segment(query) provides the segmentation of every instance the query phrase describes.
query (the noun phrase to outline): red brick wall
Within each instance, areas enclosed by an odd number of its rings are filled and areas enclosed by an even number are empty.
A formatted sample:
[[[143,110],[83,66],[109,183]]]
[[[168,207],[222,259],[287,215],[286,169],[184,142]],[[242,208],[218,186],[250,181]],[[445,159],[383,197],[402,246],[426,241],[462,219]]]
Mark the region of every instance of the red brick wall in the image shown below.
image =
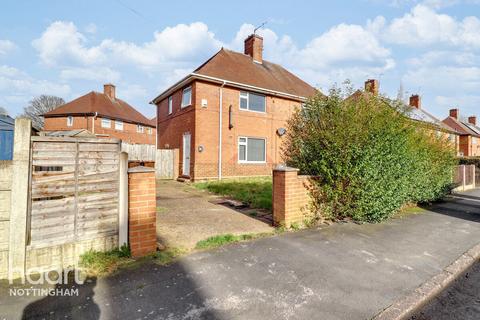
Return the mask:
[[[195,89],[195,84],[192,84],[192,105],[181,109],[181,101],[183,88],[173,94],[173,101],[172,114],[168,115],[168,98],[160,102],[157,106],[158,145],[156,146],[160,149],[179,149],[179,158],[178,175],[182,175],[183,161],[183,133],[191,133],[191,151],[190,170],[192,178],[194,173],[193,166],[195,158],[194,146],[195,134]]]
[[[303,225],[306,217],[305,215],[309,213],[309,209],[311,202],[310,194],[307,188],[310,184],[309,180],[309,176],[298,176],[298,169],[292,168],[283,168],[281,169],[274,169],[273,174],[273,195],[272,199],[273,209],[273,219],[275,225],[282,225],[289,227],[293,224]]]
[[[111,128],[102,128],[101,123],[101,117],[97,117],[93,126],[92,117],[90,116],[74,116],[73,126],[67,126],[67,117],[61,117],[45,118],[45,123],[44,130],[50,131],[59,130],[64,130],[85,129],[96,134],[106,135],[106,136],[120,139],[128,143],[147,144],[155,144],[156,129],[152,127],[152,132],[150,135],[146,126],[143,133],[137,133],[137,125],[132,123],[123,122],[123,130],[116,130],[114,120],[111,120]]]
[[[129,243],[133,257],[139,257],[156,251],[156,197],[155,174],[155,170],[150,170],[146,172],[137,167],[129,170],[128,177],[128,183],[129,191],[128,200],[129,222]]]
[[[222,123],[222,177],[271,175],[272,169],[276,164],[282,163],[280,148],[283,139],[276,134],[277,128],[286,127],[286,122],[295,109],[300,107],[300,102],[267,95],[266,102],[266,113],[262,113],[239,110],[239,90],[231,87],[223,87]],[[173,96],[173,115],[167,116],[168,106],[167,98],[160,102],[157,111],[159,148],[165,148],[165,144],[172,148],[180,148],[180,162],[183,158],[182,136],[184,132],[192,132],[191,165],[191,177],[196,180],[217,178],[218,174],[218,151],[219,139],[218,135],[219,111],[219,99],[220,85],[197,81],[193,83],[192,106],[184,109],[180,110],[181,91],[177,91]],[[266,163],[260,164],[238,164],[238,136],[265,138],[267,151]],[[233,128],[229,129],[229,108],[232,104]],[[202,107],[202,99],[207,99],[207,107]],[[203,152],[199,151],[199,146],[203,146]]]

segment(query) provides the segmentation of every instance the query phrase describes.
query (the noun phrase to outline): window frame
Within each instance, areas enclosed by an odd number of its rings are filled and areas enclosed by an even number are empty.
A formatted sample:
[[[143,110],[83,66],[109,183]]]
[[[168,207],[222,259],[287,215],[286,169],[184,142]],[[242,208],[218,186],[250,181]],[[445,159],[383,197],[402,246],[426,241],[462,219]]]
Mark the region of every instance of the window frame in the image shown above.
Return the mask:
[[[153,133],[153,131],[152,127],[147,127],[147,133],[150,135],[154,134]]]
[[[173,110],[173,96],[169,96],[167,100],[168,108],[168,115],[172,114]]]
[[[120,120],[114,120],[114,126],[115,130],[123,131],[124,126],[124,122]]]
[[[264,114],[267,112],[266,99],[266,95],[254,92],[244,91],[245,90],[240,90],[239,93],[239,109],[243,111],[246,111],[260,113]],[[260,96],[262,96],[264,100],[264,111],[251,110],[249,105],[250,99],[250,94],[254,94]],[[247,108],[242,108],[241,105],[241,100],[246,98],[247,102]],[[244,95],[241,94],[246,94],[246,96]]]
[[[72,127],[74,122],[74,117],[72,116],[67,116],[67,125],[68,127]]]
[[[238,136],[237,143],[237,154],[238,152],[237,159],[239,164],[265,164],[267,163],[266,158],[267,160],[267,138],[261,137]],[[248,158],[248,143],[249,139],[253,139],[262,140],[264,141],[264,160],[262,161],[249,161]],[[240,145],[245,145],[245,160],[241,160],[240,158],[240,154],[239,149],[240,149]],[[240,139],[246,139],[245,142],[241,142]]]
[[[103,128],[107,128],[111,129],[111,119],[107,118],[101,118],[101,127]],[[106,126],[104,125],[104,121],[108,121],[108,126]]]
[[[136,132],[139,133],[144,133],[144,129],[145,129],[143,125],[139,124],[137,124],[137,127]]]
[[[188,86],[182,90],[182,96],[181,107],[182,109],[192,105],[192,86]],[[187,105],[186,103],[185,105],[184,99],[184,95],[187,90],[191,91],[190,92],[190,100]]]

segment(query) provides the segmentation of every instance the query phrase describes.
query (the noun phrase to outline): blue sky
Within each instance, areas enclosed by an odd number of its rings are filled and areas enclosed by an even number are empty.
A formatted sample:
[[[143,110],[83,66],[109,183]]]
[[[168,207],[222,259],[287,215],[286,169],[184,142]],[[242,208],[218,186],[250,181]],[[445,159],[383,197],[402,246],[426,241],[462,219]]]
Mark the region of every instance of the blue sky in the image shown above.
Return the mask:
[[[207,59],[222,46],[242,52],[244,38],[253,31],[254,26],[266,21],[267,25],[258,32],[264,37],[264,57],[268,60],[281,64],[311,84],[325,91],[334,83],[350,79],[356,87],[362,87],[366,78],[379,78],[382,93],[395,97],[402,82],[406,97],[415,92],[422,96],[424,108],[443,119],[451,107],[459,107],[463,116],[474,114],[480,115],[480,0],[424,0],[294,1],[147,1],[117,0],[93,1],[3,1],[0,13],[0,105],[14,115],[19,114],[30,99],[41,94],[57,95],[68,101],[93,90],[101,92],[103,83],[111,82],[117,85],[117,96],[127,101],[149,117],[154,117],[154,108],[147,103],[163,90]]]

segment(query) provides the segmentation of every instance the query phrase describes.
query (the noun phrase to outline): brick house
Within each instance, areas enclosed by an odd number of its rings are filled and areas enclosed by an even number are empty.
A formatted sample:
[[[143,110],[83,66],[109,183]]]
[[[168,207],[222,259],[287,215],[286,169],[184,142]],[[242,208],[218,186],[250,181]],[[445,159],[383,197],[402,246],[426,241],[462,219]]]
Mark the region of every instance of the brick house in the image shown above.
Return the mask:
[[[115,86],[111,84],[105,84],[103,93],[93,91],[67,103],[43,115],[45,119],[44,131],[63,131],[70,130],[85,129],[99,137],[109,137],[118,138],[128,143],[137,144],[156,144],[156,122],[147,118],[126,102],[116,97],[115,90]]]
[[[307,98],[316,94],[317,90],[279,65],[263,60],[263,38],[257,35],[251,35],[245,41],[244,54],[224,49],[223,48],[193,72],[156,97],[151,103],[157,106],[158,149],[176,148],[180,149],[180,175],[188,177],[193,180],[218,179],[225,177],[256,176],[272,175],[272,167],[282,162],[280,148],[287,120],[296,108],[300,108],[302,104]]]
[[[459,136],[459,144],[460,156],[470,157],[471,156],[480,156],[480,129],[477,125],[476,116],[470,116],[467,121],[460,120],[459,109],[451,109],[449,112],[449,116],[442,121],[450,127],[455,130]]]

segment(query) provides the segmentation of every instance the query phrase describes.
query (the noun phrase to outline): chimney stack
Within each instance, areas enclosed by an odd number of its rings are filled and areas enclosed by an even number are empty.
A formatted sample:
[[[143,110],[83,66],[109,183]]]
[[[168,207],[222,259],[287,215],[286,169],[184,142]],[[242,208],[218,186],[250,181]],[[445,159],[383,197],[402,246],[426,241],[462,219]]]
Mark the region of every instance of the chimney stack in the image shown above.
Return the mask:
[[[262,63],[263,59],[263,38],[260,36],[255,34],[251,34],[244,42],[244,53],[252,57],[255,62]]]
[[[412,107],[419,109],[421,109],[421,97],[417,94],[413,95],[412,95],[409,100],[409,105]]]
[[[368,92],[369,92],[374,95],[378,95],[379,91],[379,84],[378,80],[374,79],[370,79],[365,82],[365,91]]]
[[[455,108],[457,109],[450,109],[449,114],[449,116],[457,120],[458,120],[459,114],[459,109]]]
[[[468,123],[472,124],[476,126],[477,125],[476,120],[476,116],[470,116],[468,119]]]
[[[115,100],[115,86],[112,84],[104,84],[104,94],[108,96],[110,99]]]

